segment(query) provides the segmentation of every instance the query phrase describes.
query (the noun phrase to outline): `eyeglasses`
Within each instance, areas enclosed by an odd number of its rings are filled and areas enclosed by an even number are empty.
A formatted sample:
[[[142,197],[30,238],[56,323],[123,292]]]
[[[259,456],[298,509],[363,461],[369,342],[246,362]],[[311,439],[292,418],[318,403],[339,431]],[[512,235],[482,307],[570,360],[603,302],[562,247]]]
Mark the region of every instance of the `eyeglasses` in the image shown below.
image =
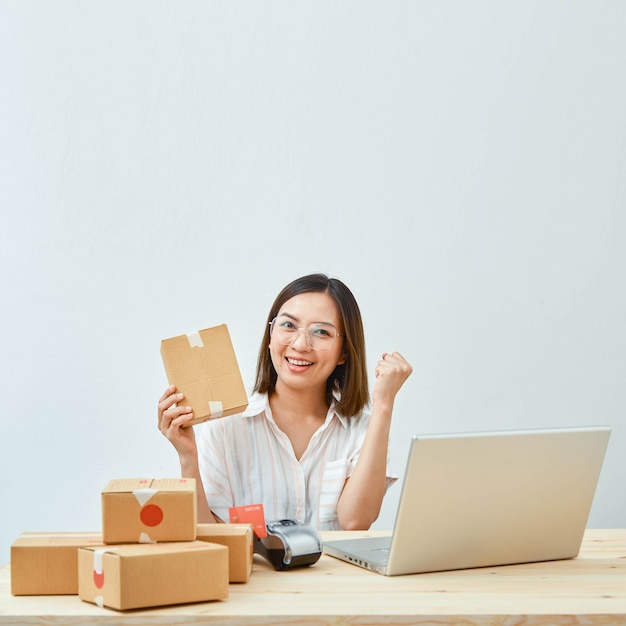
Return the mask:
[[[316,323],[312,324],[307,328],[298,328],[290,318],[285,316],[280,316],[274,318],[270,323],[270,336],[278,343],[282,345],[290,345],[294,343],[299,336],[300,332],[304,332],[306,337],[308,346],[312,349],[318,351],[329,351],[333,346],[337,337],[342,336],[332,324],[322,323]]]

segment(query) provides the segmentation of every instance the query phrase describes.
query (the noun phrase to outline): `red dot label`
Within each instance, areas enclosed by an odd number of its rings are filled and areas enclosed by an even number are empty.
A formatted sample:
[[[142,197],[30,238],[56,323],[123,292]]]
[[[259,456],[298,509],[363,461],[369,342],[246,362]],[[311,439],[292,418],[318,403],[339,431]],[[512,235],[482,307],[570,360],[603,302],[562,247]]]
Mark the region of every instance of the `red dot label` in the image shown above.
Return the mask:
[[[150,504],[143,507],[140,512],[140,519],[144,525],[152,527],[156,526],[161,523],[163,517],[163,513],[162,509],[158,505]]]
[[[95,586],[99,589],[101,589],[104,585],[104,573],[102,572],[97,572],[94,570],[93,574],[93,578]]]

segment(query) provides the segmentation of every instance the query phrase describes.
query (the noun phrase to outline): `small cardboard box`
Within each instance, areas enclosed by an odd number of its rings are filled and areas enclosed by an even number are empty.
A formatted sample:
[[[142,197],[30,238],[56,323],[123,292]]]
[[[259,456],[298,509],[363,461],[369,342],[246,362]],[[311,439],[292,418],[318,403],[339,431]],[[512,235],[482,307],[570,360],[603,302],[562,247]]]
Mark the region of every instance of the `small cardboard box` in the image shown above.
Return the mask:
[[[165,541],[191,541],[196,539],[197,510],[196,505],[196,487],[194,478],[182,478],[156,479],[137,478],[111,480],[102,493],[102,521],[103,541],[108,544],[121,543],[151,543]]]
[[[197,539],[203,541],[219,544],[228,547],[229,553],[229,582],[234,583],[246,583],[251,575],[253,562],[253,535],[252,524],[231,524],[211,523],[209,524],[197,524]]]
[[[192,407],[194,418],[188,425],[204,422],[209,419],[226,416],[242,412],[247,407],[248,399],[227,327],[225,324],[161,341],[161,355],[169,383],[174,384],[179,392],[184,394],[184,405]]]
[[[81,548],[78,553],[79,597],[84,601],[114,609],[123,610],[195,602],[203,602],[228,598],[228,550],[223,546],[197,541],[153,544],[129,544],[110,546]]]
[[[78,591],[78,549],[85,546],[102,545],[102,534],[94,532],[65,532],[37,533],[24,533],[14,541],[11,547],[11,591],[13,595],[76,595]]]

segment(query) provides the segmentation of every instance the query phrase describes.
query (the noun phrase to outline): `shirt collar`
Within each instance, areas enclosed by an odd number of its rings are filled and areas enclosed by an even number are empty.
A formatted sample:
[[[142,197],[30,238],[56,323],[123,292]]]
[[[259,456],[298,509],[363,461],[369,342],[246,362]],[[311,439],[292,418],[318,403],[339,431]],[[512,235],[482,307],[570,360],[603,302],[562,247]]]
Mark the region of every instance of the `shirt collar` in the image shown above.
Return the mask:
[[[269,404],[268,395],[265,393],[254,393],[249,400],[248,406],[242,414],[243,417],[253,417],[265,411],[267,415],[271,415],[271,411],[269,411]],[[336,402],[333,400],[328,410],[323,427],[325,427],[332,421],[333,417],[337,418],[343,427],[347,429],[348,425],[348,419],[340,414],[336,411]]]
[[[336,410],[336,404],[334,399],[330,406],[326,417],[325,424],[329,424],[333,417],[335,416],[346,430],[348,426],[348,422],[347,418],[339,414]]]

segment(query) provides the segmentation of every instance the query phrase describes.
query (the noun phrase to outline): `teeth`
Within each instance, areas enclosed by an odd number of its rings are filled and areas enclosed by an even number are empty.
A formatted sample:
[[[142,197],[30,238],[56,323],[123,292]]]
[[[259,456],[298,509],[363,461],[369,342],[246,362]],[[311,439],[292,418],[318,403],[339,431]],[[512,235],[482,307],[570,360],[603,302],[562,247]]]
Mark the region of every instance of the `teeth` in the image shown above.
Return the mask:
[[[312,365],[312,362],[306,361],[296,360],[291,358],[287,358],[288,362],[292,364],[297,366],[301,366]]]

